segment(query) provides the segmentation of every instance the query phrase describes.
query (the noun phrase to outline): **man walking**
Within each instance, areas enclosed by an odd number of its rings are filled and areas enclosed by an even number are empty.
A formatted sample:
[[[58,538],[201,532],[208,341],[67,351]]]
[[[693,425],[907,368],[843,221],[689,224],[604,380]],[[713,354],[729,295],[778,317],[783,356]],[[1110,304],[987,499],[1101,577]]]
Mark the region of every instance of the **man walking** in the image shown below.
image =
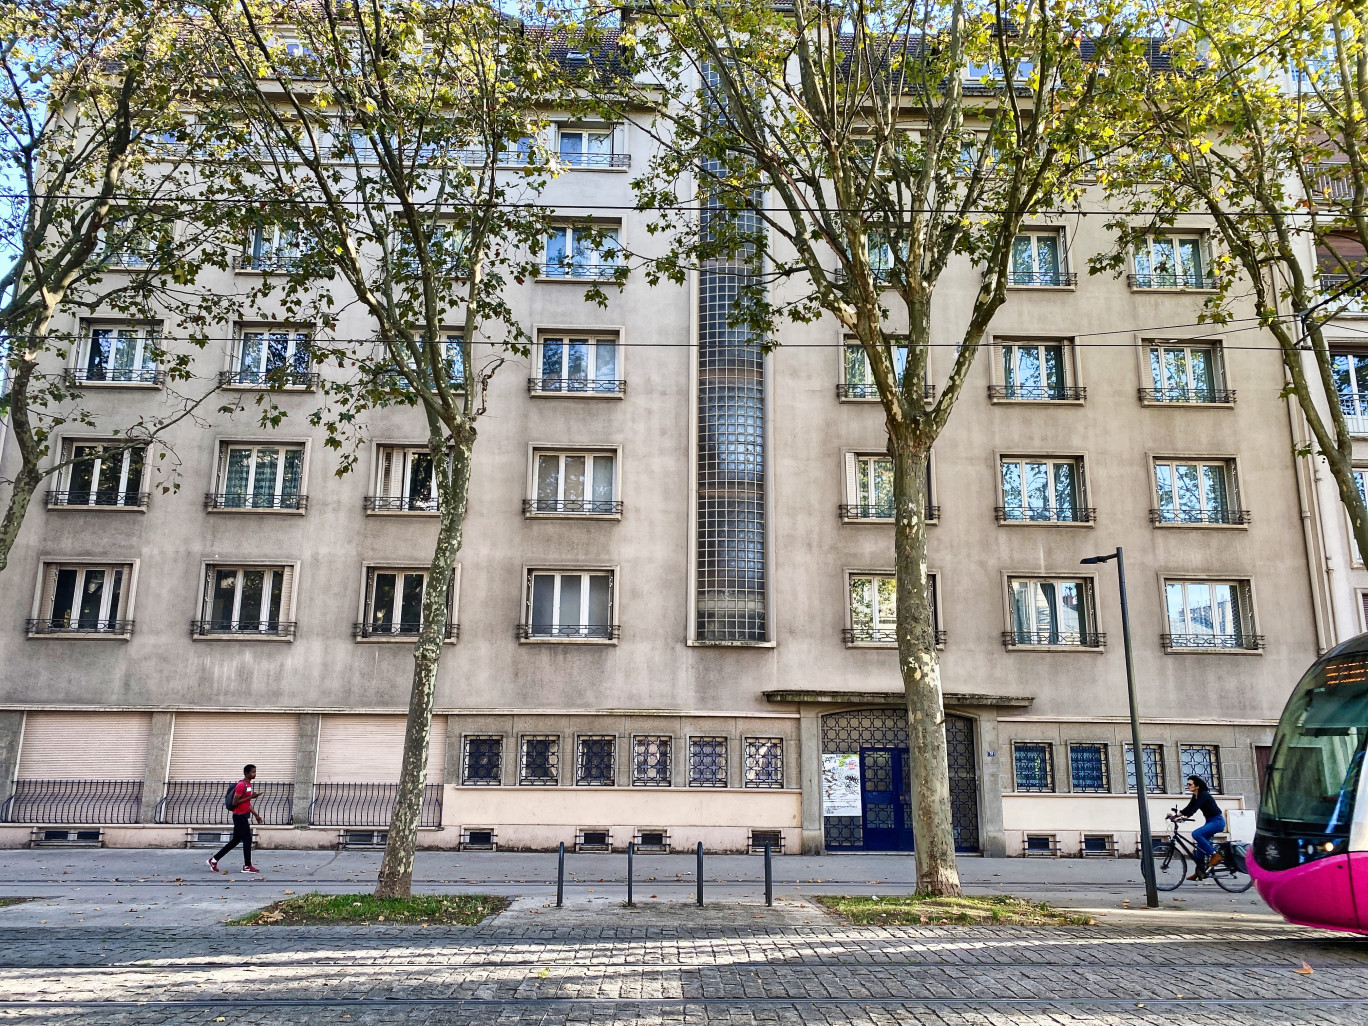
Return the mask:
[[[241,842],[243,849],[244,873],[256,874],[260,872],[252,863],[251,847],[252,843],[251,818],[255,817],[259,824],[263,821],[251,804],[256,796],[253,784],[257,771],[255,765],[249,764],[243,768],[243,778],[234,787],[232,801],[233,836],[229,843],[207,860],[211,870],[217,872],[219,861]]]

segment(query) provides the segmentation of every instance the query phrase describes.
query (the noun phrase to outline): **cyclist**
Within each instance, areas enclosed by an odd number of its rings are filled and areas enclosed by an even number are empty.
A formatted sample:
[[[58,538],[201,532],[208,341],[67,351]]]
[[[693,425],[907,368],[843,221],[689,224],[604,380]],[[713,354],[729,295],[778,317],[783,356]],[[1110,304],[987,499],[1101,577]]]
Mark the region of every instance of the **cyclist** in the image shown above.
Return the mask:
[[[1195,775],[1187,778],[1186,789],[1191,796],[1189,803],[1179,812],[1166,816],[1167,820],[1186,819],[1196,811],[1201,811],[1205,820],[1203,825],[1193,830],[1192,837],[1196,851],[1206,859],[1205,864],[1198,862],[1194,872],[1186,879],[1193,881],[1199,879],[1221,862],[1222,856],[1209,841],[1211,836],[1226,829],[1223,813],[1210,792],[1209,786],[1203,778]]]

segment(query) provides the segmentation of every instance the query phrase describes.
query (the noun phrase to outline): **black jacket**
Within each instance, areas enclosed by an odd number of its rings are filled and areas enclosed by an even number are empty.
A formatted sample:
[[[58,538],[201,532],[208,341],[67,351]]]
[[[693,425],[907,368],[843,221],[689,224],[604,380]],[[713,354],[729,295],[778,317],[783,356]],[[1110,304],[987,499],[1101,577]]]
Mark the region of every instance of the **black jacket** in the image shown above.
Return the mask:
[[[1204,789],[1195,794],[1179,814],[1184,817],[1190,817],[1194,811],[1200,810],[1207,821],[1224,816],[1209,790]]]

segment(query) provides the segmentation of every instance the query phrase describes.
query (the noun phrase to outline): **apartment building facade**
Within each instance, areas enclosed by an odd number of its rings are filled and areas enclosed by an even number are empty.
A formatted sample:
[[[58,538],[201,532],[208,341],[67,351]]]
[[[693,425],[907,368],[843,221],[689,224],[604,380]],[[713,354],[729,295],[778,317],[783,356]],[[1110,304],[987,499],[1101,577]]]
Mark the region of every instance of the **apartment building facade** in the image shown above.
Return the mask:
[[[657,246],[633,206],[629,175],[644,163],[649,139],[637,126],[556,122],[554,144],[569,165],[545,195],[566,220],[546,241],[546,273],[509,294],[537,343],[491,379],[438,686],[421,844],[427,847],[596,845],[735,850],[769,840],[788,852],[910,851],[907,732],[893,639],[891,489],[881,410],[861,356],[831,319],[785,328],[772,354],[726,326],[727,276],[702,269],[682,288],[631,280],[600,309],[582,297],[602,258],[574,246],[575,217],[606,212],[625,247]],[[1230,809],[1253,805],[1258,761],[1291,684],[1318,652],[1317,609],[1278,355],[1255,331],[1227,332],[1199,323],[1214,239],[1195,216],[1131,252],[1123,277],[1087,276],[1087,258],[1112,246],[1098,216],[1032,222],[1015,247],[1009,295],[933,458],[930,540],[958,846],[985,854],[1134,852],[1137,829],[1115,569],[1079,560],[1125,546],[1144,743],[1140,762],[1156,817],[1177,800],[1187,773],[1205,775]],[[29,514],[0,594],[0,846],[85,829],[116,845],[177,845],[223,823],[222,788],[249,761],[259,766],[267,846],[331,846],[346,832],[384,829],[397,775],[412,664],[409,651],[436,528],[421,414],[395,407],[366,415],[356,471],[345,475],[306,418],[320,403],[307,347],[315,325],[285,325],[269,310],[245,310],[195,362],[198,380],[247,399],[245,412],[175,429],[169,462],[103,449],[109,430],[65,430],[56,451],[77,459]],[[158,368],[143,355],[151,325],[98,317],[67,325],[84,339],[66,372],[109,427],[169,401]],[[940,324],[961,323],[980,275],[966,260],[947,272],[935,301]],[[203,287],[232,290],[282,256],[279,238],[248,239],[238,262]],[[287,416],[277,429],[259,427],[251,400],[265,387]],[[366,318],[348,308],[331,330],[337,338],[372,338]],[[935,347],[929,388],[945,377],[956,350]]]

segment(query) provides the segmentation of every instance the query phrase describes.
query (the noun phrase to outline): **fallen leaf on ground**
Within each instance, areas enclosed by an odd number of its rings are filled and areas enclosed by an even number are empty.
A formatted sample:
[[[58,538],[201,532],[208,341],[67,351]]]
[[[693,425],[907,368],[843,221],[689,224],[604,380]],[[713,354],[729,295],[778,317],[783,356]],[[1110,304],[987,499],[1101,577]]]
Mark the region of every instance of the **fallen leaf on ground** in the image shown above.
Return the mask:
[[[1296,974],[1309,975],[1314,974],[1314,970],[1307,962],[1303,961],[1301,968],[1293,970]]]

